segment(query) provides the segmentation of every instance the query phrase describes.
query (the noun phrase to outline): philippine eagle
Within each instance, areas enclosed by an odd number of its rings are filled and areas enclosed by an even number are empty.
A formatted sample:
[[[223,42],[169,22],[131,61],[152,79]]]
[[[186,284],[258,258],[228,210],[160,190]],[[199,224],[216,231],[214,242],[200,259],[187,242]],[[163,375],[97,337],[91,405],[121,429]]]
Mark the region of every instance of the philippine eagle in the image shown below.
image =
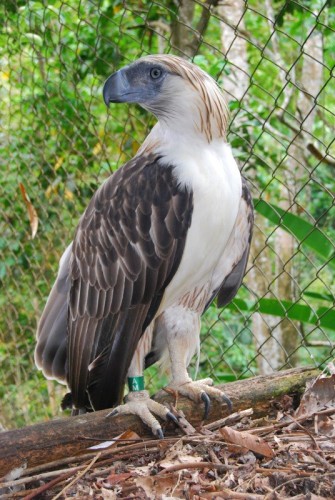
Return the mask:
[[[230,302],[240,287],[245,271],[250,245],[253,221],[253,210],[249,191],[226,141],[228,110],[223,94],[213,79],[196,65],[172,55],[150,55],[142,58],[111,75],[104,84],[103,97],[107,106],[111,103],[137,103],[155,115],[158,121],[135,156],[106,180],[95,193],[79,222],[73,240],[60,259],[59,271],[38,326],[35,361],[46,377],[56,379],[68,386],[70,394],[67,399],[77,412],[117,407],[112,413],[133,413],[139,415],[158,437],[162,437],[162,429],[154,415],[166,419],[172,416],[166,407],[151,400],[143,385],[143,370],[163,358],[169,362],[171,375],[169,386],[196,401],[203,401],[208,411],[210,397],[227,401],[223,392],[213,387],[211,379],[192,381],[186,369],[199,346],[200,317],[216,296],[220,307]],[[124,404],[120,404],[127,377],[130,390]]]

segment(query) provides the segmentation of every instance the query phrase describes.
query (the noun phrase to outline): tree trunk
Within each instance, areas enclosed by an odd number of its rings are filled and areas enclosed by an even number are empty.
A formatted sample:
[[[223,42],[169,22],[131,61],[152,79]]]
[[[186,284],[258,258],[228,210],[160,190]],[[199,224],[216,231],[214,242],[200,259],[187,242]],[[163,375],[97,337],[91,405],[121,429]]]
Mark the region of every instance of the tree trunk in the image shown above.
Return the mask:
[[[252,316],[252,329],[258,354],[257,361],[259,372],[264,375],[269,374],[284,364],[285,354],[276,327],[280,320],[278,317],[254,312]],[[274,275],[273,257],[268,246],[266,241],[267,225],[265,220],[259,218],[254,228],[253,242],[251,251],[253,257],[253,265],[250,274],[247,278],[249,286],[260,298],[268,296],[270,283]]]
[[[193,37],[192,23],[194,15],[195,4],[193,0],[180,0],[179,3],[178,16],[173,22],[171,26],[171,47],[180,55],[185,57],[190,57],[194,56],[192,47]]]
[[[139,419],[133,416],[106,417],[110,410],[102,410],[94,413],[59,419],[15,430],[0,433],[0,475],[5,475],[14,468],[24,466],[31,467],[84,452],[91,446],[95,445],[102,441],[111,440],[130,428],[142,436],[150,435]],[[274,402],[279,402],[282,396],[301,394],[304,390],[306,382],[318,374],[317,369],[305,368],[278,373],[265,377],[259,377],[231,383],[221,387],[232,401],[235,411],[253,407],[255,416],[267,416],[274,407]],[[200,426],[203,418],[203,406],[181,396],[178,400],[178,408],[184,412],[187,418],[193,426]],[[214,401],[209,415],[208,423],[215,421],[227,415],[227,407]],[[154,398],[160,402],[175,403],[174,399],[161,390]],[[165,435],[175,435],[176,431],[170,423],[165,429]]]
[[[268,233],[266,220],[257,216],[251,251],[253,265],[245,280],[258,297],[274,297],[281,300],[297,301],[297,294],[295,285],[297,270],[294,258],[296,247],[295,238],[279,227],[275,233],[274,252],[270,250],[266,238]],[[257,360],[260,373],[269,373],[286,365],[292,366],[296,364],[300,339],[298,323],[287,319],[282,319],[269,315],[254,313],[252,317],[252,328],[258,352]],[[242,34],[246,35],[243,18],[246,7],[244,0],[232,0],[218,8],[222,21],[222,39],[223,51],[228,59],[230,75],[225,76],[224,88],[233,98],[241,100],[247,108],[248,99],[249,73],[246,42]],[[302,86],[307,92],[301,91],[298,96],[296,117],[301,125],[301,129],[310,133],[313,127],[315,98],[320,90],[322,79],[322,35],[315,31],[307,40],[304,46],[303,65],[300,80]],[[281,207],[294,212],[295,198],[301,187],[303,178],[306,172],[303,166],[307,164],[306,157],[307,146],[305,133],[301,132],[294,137],[288,149],[285,164],[286,171],[282,174],[285,184],[281,184]],[[285,58],[281,52],[275,31],[271,38],[273,58],[279,67],[286,68]],[[265,9],[270,31],[274,31],[274,14],[271,0],[265,0]],[[288,105],[291,97],[288,86],[284,106]],[[287,81],[283,76],[282,86],[287,86]],[[233,125],[238,128],[238,123]]]
[[[171,25],[171,48],[180,56],[190,58],[194,57],[197,54],[202,42],[202,38],[206,31],[211,15],[211,8],[215,6],[218,2],[218,0],[209,0],[201,4],[202,10],[198,23],[194,26],[195,7],[197,3],[195,0],[178,0],[178,15]]]
[[[250,84],[249,69],[247,54],[247,41],[239,34],[245,31],[244,16],[246,6],[244,0],[233,0],[217,9],[222,20],[221,25],[223,51],[228,61],[230,74],[224,77],[224,89],[232,99],[243,101],[244,107],[248,107],[249,95],[246,93]],[[256,220],[250,255],[250,260],[253,265],[246,277],[246,282],[259,298],[267,295],[269,288],[269,280],[273,275],[272,260],[266,241],[267,227],[265,219],[256,216]],[[285,357],[282,349],[272,332],[278,322],[278,318],[268,315],[253,313],[252,318],[252,330],[255,344],[258,352],[257,361],[260,374],[270,373],[275,369],[282,365]],[[238,129],[239,124],[234,122],[233,127]]]
[[[283,175],[286,184],[281,189],[281,207],[294,213],[296,197],[302,188],[307,189],[303,184],[303,180],[306,176],[307,158],[307,148],[310,138],[304,132],[312,133],[315,114],[315,99],[320,91],[322,82],[322,63],[323,58],[322,47],[322,33],[315,32],[307,40],[304,46],[303,64],[299,83],[304,91],[299,91],[296,116],[301,132],[296,135],[288,148],[285,173]],[[276,231],[275,249],[277,253],[276,268],[277,283],[276,288],[278,298],[294,302],[299,299],[295,284],[299,270],[293,258],[297,247],[294,237],[279,227]],[[288,319],[283,319],[273,331],[285,354],[285,360],[286,366],[295,366],[298,360],[298,348],[301,341],[298,323]],[[274,367],[279,370],[283,363]]]
[[[248,89],[249,85],[249,67],[247,59],[247,49],[246,40],[236,33],[236,29],[244,30],[244,21],[243,16],[247,6],[243,0],[232,0],[222,5],[218,8],[219,16],[225,20],[221,22],[221,35],[222,51],[229,63],[230,74],[225,76],[224,85],[224,89],[233,99],[240,100]]]

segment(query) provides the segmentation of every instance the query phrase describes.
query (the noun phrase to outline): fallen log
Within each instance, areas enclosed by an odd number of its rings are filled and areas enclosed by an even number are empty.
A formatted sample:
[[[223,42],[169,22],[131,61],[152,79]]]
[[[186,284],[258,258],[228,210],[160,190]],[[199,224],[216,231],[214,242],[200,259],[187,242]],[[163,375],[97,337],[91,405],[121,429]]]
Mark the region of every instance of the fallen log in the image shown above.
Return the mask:
[[[4,476],[10,471],[18,467],[32,467],[53,461],[61,458],[73,456],[87,451],[89,447],[98,444],[103,440],[110,440],[128,429],[132,429],[140,435],[146,437],[150,436],[149,431],[136,416],[122,416],[110,418],[105,418],[110,410],[103,410],[98,412],[72,417],[65,417],[18,429],[0,433],[0,476]],[[260,376],[219,386],[223,389],[232,402],[234,411],[243,410],[250,407],[254,409],[254,416],[258,417],[267,416],[284,395],[299,396],[304,390],[306,382],[319,374],[318,370],[308,367],[277,372],[266,376]],[[182,410],[187,418],[194,427],[201,425],[203,416],[203,407],[181,396],[178,400],[178,409]],[[213,422],[227,415],[227,406],[213,402],[207,423]],[[174,397],[161,390],[155,397],[156,401],[175,404]],[[176,430],[172,424],[166,424],[164,431],[166,436],[176,435]]]

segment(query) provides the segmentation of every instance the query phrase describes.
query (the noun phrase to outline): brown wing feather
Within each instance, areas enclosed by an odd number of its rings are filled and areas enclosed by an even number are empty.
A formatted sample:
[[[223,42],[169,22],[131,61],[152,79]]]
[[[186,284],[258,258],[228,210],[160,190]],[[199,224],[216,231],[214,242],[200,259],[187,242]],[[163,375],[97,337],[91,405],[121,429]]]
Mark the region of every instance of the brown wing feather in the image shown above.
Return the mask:
[[[154,316],[158,308],[165,288],[172,278],[180,263],[191,218],[193,205],[192,193],[178,187],[171,166],[161,165],[158,157],[152,155],[148,157],[137,156],[107,180],[95,194],[80,222],[74,239],[70,273],[71,281],[68,321],[68,381],[75,407],[91,406],[95,409],[109,408],[120,401],[127,371],[141,335]]]
[[[71,252],[71,244],[66,250],[63,255],[60,262],[58,276],[52,288],[42,315],[39,322],[37,332],[37,343],[35,351],[35,360],[36,364],[48,378],[55,378],[61,382],[66,384],[66,363],[67,341],[67,299],[70,285],[69,280],[69,264]]]

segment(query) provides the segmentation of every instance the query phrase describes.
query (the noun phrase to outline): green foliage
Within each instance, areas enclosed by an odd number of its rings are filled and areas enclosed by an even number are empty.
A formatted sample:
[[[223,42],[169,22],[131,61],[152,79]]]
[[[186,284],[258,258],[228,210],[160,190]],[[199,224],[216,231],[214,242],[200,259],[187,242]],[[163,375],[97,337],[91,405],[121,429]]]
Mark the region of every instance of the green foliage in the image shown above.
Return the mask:
[[[232,310],[236,310],[236,312],[248,312],[251,314],[256,311],[265,314],[287,318],[309,324],[322,327],[331,330],[335,330],[335,311],[330,307],[319,307],[316,310],[308,305],[293,303],[286,300],[261,298],[250,303],[241,299],[236,299],[227,307]]]
[[[314,224],[307,221],[301,216],[298,216],[288,212],[275,205],[268,203],[263,200],[255,200],[255,210],[279,227],[289,232],[299,243],[302,250],[306,247],[312,250],[322,258],[322,263],[330,266],[335,267],[334,253],[335,249],[334,245],[328,236]]]

